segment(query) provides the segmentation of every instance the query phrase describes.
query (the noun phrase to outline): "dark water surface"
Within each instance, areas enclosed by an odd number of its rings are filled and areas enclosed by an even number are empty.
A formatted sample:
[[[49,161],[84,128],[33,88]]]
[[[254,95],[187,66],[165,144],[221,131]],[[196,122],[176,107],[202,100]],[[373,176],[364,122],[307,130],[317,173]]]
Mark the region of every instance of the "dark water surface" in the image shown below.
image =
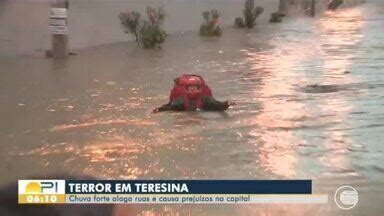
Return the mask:
[[[66,62],[54,61],[38,57],[0,58],[0,184],[30,175],[63,172],[92,175],[100,178],[115,179],[174,179],[314,179],[314,193],[329,193],[329,205],[243,205],[205,206],[197,205],[143,206],[149,213],[170,212],[186,215],[309,215],[382,215],[384,208],[383,184],[384,96],[384,4],[367,4],[363,6],[329,13],[319,19],[289,19],[282,25],[261,25],[250,31],[227,29],[221,39],[203,39],[192,33],[169,37],[162,50],[151,51],[142,50],[131,43],[117,43],[79,51]],[[166,102],[173,78],[182,73],[199,73],[207,79],[217,99],[234,99],[239,104],[225,113],[169,113],[149,114],[151,109]],[[338,209],[333,202],[333,193],[340,185],[353,185],[360,192],[360,202],[353,210],[346,212]]]

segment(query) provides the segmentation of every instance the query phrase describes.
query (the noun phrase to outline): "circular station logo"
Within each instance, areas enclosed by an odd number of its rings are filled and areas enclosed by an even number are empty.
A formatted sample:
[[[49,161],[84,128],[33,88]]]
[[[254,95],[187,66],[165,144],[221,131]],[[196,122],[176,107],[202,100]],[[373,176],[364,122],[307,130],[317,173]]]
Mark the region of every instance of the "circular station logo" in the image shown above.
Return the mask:
[[[356,189],[351,186],[346,186],[343,186],[337,189],[334,196],[334,200],[337,206],[342,209],[344,210],[348,210],[351,209],[357,205],[358,201],[358,193]]]

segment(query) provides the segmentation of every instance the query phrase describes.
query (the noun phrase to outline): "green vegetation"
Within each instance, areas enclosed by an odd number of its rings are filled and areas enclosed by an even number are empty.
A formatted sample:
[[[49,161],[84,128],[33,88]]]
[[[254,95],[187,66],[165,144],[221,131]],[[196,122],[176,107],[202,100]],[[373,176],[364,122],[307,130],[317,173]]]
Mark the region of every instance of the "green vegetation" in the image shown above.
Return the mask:
[[[137,42],[140,45],[144,48],[151,48],[160,47],[160,44],[164,42],[166,36],[166,32],[161,28],[164,21],[165,15],[163,8],[159,7],[157,10],[151,7],[147,7],[147,14],[148,20],[142,20],[139,12],[135,11],[130,11],[124,12],[119,14],[119,18],[124,29],[125,29],[125,33],[130,33],[134,35]]]
[[[245,3],[245,8],[243,12],[244,18],[240,17],[237,17],[235,20],[235,26],[241,28],[247,27],[248,28],[253,28],[253,27],[258,16],[262,14],[264,10],[263,8],[254,6],[254,0],[246,0]]]
[[[139,22],[141,16],[139,12],[135,11],[126,11],[128,12],[123,12],[119,14],[119,18],[121,22],[121,25],[125,28],[124,30],[126,34],[130,33],[134,35],[135,37],[136,42],[139,42],[138,33],[137,34]]]
[[[331,0],[328,4],[328,9],[331,10],[336,10],[343,2],[343,0]]]
[[[282,22],[282,18],[285,17],[285,14],[281,12],[276,12],[271,14],[270,22],[273,23],[277,23]]]
[[[220,37],[222,34],[222,30],[218,22],[220,16],[217,10],[213,9],[215,10],[207,11],[205,11],[202,13],[204,20],[200,28],[200,35],[203,36],[208,36],[212,37],[213,36]]]

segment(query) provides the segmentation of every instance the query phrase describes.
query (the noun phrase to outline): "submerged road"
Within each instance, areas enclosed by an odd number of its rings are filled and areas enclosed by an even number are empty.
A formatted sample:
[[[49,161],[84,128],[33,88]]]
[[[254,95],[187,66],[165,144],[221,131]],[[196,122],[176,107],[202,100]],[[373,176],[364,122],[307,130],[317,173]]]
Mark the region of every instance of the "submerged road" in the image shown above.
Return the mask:
[[[360,193],[360,202],[350,213],[354,215],[380,215],[383,211],[383,195],[384,123],[384,56],[384,4],[367,4],[363,6],[328,13],[318,19],[303,18],[286,20],[282,25],[258,25],[254,30],[225,29],[223,37],[217,40],[200,38],[193,32],[168,38],[162,50],[151,51],[138,49],[134,43],[118,43],[81,50],[67,62],[63,62],[34,57],[5,57],[0,59],[0,184],[32,175],[59,172],[90,175],[110,179],[172,179],[176,178],[203,179],[314,179],[314,193],[329,193],[329,205],[177,206],[144,206],[143,210],[155,213],[168,211],[196,215],[259,215],[288,213],[288,215],[345,215],[333,203],[332,193],[341,185],[353,185]],[[206,77],[216,99],[233,99],[239,104],[225,113],[169,113],[149,114],[153,108],[167,102],[173,78],[182,73],[197,73]]]

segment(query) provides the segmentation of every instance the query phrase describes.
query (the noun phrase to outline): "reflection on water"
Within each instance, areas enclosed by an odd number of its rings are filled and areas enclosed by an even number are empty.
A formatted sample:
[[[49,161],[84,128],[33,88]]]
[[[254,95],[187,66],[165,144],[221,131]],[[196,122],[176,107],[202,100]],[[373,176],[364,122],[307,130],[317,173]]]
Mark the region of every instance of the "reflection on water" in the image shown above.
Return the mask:
[[[293,178],[297,176],[297,167],[298,163],[297,152],[297,148],[300,141],[291,129],[297,126],[298,122],[291,120],[302,118],[307,115],[305,106],[301,103],[295,100],[296,91],[295,86],[299,85],[298,81],[305,83],[305,77],[297,81],[298,76],[302,76],[302,72],[295,70],[295,66],[299,64],[302,59],[308,58],[311,54],[311,50],[297,44],[301,38],[291,38],[287,35],[277,35],[284,32],[278,32],[276,36],[270,39],[270,44],[276,48],[263,52],[248,52],[251,67],[257,74],[261,73],[261,81],[259,85],[255,86],[254,95],[259,100],[262,105],[262,112],[253,119],[246,121],[250,121],[262,127],[252,129],[250,134],[257,138],[254,144],[258,145],[259,157],[259,163],[262,168],[279,176],[287,178]]]
[[[73,129],[77,129],[87,127],[97,126],[106,125],[126,125],[130,124],[138,126],[143,126],[154,125],[154,123],[148,121],[144,121],[125,119],[118,119],[102,121],[95,119],[97,120],[93,120],[90,122],[83,123],[77,124],[71,124],[57,125],[52,128],[51,131],[56,131]]]
[[[10,174],[0,178],[2,182],[36,173],[63,172],[88,174],[102,178],[115,179],[157,178],[220,179],[308,178],[315,179],[315,193],[331,193],[342,184],[355,184],[365,197],[356,209],[357,213],[369,211],[374,215],[381,210],[382,196],[367,193],[383,183],[381,179],[384,167],[378,163],[383,157],[383,148],[381,144],[384,118],[380,105],[384,104],[384,79],[380,70],[384,63],[382,56],[384,45],[384,34],[378,30],[384,19],[379,10],[382,5],[367,4],[366,6],[332,12],[317,20],[307,18],[287,20],[283,25],[259,26],[250,33],[228,28],[223,39],[209,41],[196,37],[193,33],[169,38],[163,50],[143,51],[128,43],[111,44],[82,51],[66,63],[53,63],[48,60],[28,58],[0,60],[0,64],[9,71],[1,73],[0,85],[1,119],[1,169]],[[190,113],[162,113],[150,115],[151,109],[166,102],[173,78],[184,72],[199,73],[206,78],[218,99],[234,99],[239,104],[225,113],[204,112]],[[146,216],[169,212],[173,215],[279,215],[288,212],[293,215],[305,215],[311,212],[321,215],[334,215],[343,214],[331,203],[325,206],[308,205],[198,206],[140,206]]]
[[[330,14],[318,22],[324,56],[323,69],[322,73],[326,76],[322,76],[320,82],[329,84],[338,85],[360,82],[351,74],[345,75],[346,72],[352,69],[353,59],[356,53],[355,49],[363,37],[361,29],[364,23],[362,10],[356,8],[348,10],[335,14]],[[331,129],[338,127],[348,127],[348,118],[353,109],[353,105],[349,102],[347,97],[343,94],[339,94],[332,97],[319,101],[319,111],[322,113],[331,113],[337,117],[333,118],[338,122],[337,126],[331,126],[325,134],[328,138],[324,143],[325,150],[334,153],[320,156],[319,161],[330,171],[323,173],[331,177],[337,172],[339,175],[354,176],[360,175],[355,171],[348,156],[348,149],[352,142],[348,136],[344,131],[336,130]],[[337,115],[333,113],[337,112]]]

